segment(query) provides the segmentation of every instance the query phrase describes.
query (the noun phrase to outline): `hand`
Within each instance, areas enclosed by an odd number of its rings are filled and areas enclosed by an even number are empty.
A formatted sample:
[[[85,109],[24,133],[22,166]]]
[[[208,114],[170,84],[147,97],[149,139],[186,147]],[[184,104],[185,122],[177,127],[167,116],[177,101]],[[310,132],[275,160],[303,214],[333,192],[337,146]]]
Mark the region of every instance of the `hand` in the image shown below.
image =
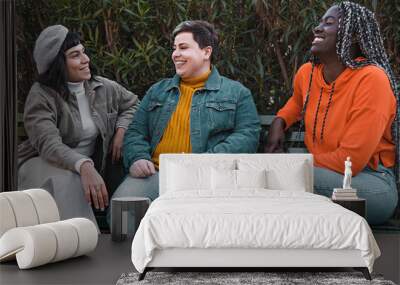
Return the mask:
[[[153,162],[144,159],[140,159],[140,160],[135,161],[131,166],[129,170],[130,174],[134,177],[138,178],[142,178],[150,176],[156,173],[156,171]]]
[[[122,151],[123,141],[124,135],[126,130],[123,128],[117,128],[111,146],[110,150],[112,153],[112,163],[118,162],[120,160]]]
[[[284,131],[286,123],[285,122],[282,118],[277,117],[274,120],[271,124],[268,134],[267,141],[267,143],[264,149],[265,154],[266,153],[279,153],[284,152],[284,148],[283,147],[285,138],[285,134]]]
[[[104,210],[105,207],[107,207],[109,202],[108,193],[103,179],[94,167],[91,161],[87,161],[81,164],[80,170],[81,180],[85,193],[85,197],[89,204],[93,203],[96,209]]]

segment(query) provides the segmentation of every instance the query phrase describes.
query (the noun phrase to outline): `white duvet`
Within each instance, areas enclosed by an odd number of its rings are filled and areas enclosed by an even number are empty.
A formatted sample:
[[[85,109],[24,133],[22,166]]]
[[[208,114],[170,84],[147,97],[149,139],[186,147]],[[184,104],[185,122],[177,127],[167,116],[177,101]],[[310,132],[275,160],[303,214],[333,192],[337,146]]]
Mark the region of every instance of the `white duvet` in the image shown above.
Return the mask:
[[[175,192],[167,193],[156,199],[152,204],[141,222],[132,244],[132,261],[136,269],[141,273],[152,258],[155,249],[175,248],[242,248],[305,249],[358,249],[371,273],[375,258],[380,257],[380,251],[366,221],[358,215],[332,202],[328,198],[305,192],[248,189],[237,191],[212,193],[193,191]]]

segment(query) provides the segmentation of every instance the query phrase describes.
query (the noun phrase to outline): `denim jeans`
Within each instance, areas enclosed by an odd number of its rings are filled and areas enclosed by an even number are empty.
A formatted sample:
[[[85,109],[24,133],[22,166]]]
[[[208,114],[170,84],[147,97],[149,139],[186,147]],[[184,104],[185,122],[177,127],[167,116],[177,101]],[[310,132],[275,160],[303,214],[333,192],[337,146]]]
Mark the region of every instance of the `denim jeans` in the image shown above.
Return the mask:
[[[153,201],[155,199],[159,196],[159,174],[157,171],[155,174],[146,178],[134,178],[131,176],[129,174],[119,186],[112,196],[112,198],[131,197],[145,197],[149,198]],[[135,218],[131,211],[128,215],[128,234],[134,232]],[[107,214],[107,220],[110,225],[110,215],[111,207],[109,207],[109,211]]]
[[[395,178],[392,170],[381,165],[379,165],[377,171],[367,167],[361,172],[352,178],[351,187],[357,189],[358,197],[366,199],[366,219],[370,225],[382,224],[392,216],[397,204],[398,198],[395,182]],[[314,193],[330,197],[332,196],[333,188],[341,188],[343,181],[343,175],[327,169],[316,167],[314,167]]]

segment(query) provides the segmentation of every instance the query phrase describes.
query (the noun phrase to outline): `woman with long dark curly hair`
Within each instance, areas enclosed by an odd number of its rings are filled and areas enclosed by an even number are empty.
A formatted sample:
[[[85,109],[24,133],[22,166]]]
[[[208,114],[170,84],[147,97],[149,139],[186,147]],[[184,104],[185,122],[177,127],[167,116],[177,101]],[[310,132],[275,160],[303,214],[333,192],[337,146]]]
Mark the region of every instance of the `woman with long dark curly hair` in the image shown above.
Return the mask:
[[[37,188],[44,188],[52,194],[59,208],[61,219],[77,217],[86,217],[96,223],[92,209],[92,205],[97,209],[103,210],[109,205],[109,194],[104,177],[106,166],[121,160],[122,144],[125,131],[130,123],[139,103],[138,97],[114,81],[98,76],[92,76],[89,58],[80,40],[80,35],[61,25],[54,25],[43,30],[35,43],[34,56],[39,76],[29,92],[25,105],[24,116],[24,125],[29,139],[20,145],[18,150],[19,162],[18,189]],[[115,177],[118,172],[114,163],[112,171]],[[122,163],[120,169],[122,174]]]

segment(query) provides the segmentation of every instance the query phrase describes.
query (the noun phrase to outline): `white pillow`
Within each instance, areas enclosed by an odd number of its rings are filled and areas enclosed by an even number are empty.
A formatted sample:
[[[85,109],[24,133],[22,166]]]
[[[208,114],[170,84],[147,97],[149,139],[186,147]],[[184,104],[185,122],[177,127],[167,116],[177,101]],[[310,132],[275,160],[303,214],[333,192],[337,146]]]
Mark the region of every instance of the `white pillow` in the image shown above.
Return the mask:
[[[307,184],[306,177],[304,174],[304,167],[300,163],[289,169],[282,169],[276,168],[268,170],[267,173],[268,187],[269,189],[280,190],[298,191],[302,191],[307,192]]]
[[[212,186],[210,187],[214,190],[222,189],[229,190],[236,190],[236,184],[237,186],[236,177],[236,170],[226,169],[220,169],[212,168],[211,171],[211,180]]]
[[[169,172],[170,174],[167,180],[167,188],[171,191],[182,191],[194,189],[211,189],[211,179],[210,177],[211,167],[203,167],[189,166],[180,164],[170,163],[169,168],[170,166]]]
[[[167,171],[168,175],[166,181],[166,185],[167,191],[176,191],[195,190],[193,189],[202,190],[212,190],[211,179],[211,171],[213,168],[218,169],[227,169],[233,170],[236,166],[236,160],[229,160],[205,161],[193,163],[187,160],[169,162]]]
[[[268,163],[268,161],[258,160],[250,161],[252,160],[238,160],[238,166],[239,170],[251,170],[255,171],[261,169],[266,169],[266,175],[267,187],[265,188],[276,190],[301,191],[307,191],[310,187],[307,185],[311,182],[308,181],[309,171],[309,167],[306,160],[285,159],[280,161],[274,161],[274,163]]]
[[[259,170],[242,170],[238,169],[240,170],[236,170],[237,178],[237,184],[238,188],[267,188],[267,173],[265,169]]]
[[[266,177],[266,170],[240,170],[218,169],[212,168],[211,173],[212,190],[222,189],[227,190],[237,190],[243,188],[266,188],[267,184]]]

